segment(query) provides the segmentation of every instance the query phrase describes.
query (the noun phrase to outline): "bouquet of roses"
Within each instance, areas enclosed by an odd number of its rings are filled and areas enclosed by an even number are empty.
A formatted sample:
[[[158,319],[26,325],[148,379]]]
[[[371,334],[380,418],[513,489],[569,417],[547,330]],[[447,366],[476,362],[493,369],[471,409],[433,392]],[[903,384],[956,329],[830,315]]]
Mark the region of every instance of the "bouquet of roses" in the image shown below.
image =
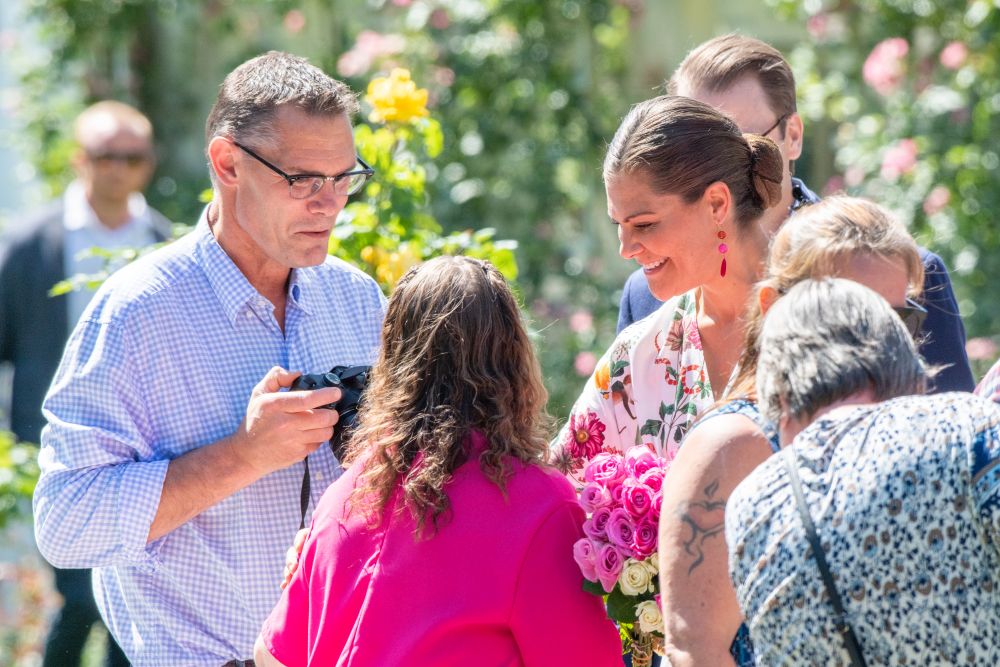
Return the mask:
[[[648,665],[654,651],[662,653],[663,621],[660,609],[657,558],[658,523],[662,494],[661,489],[668,463],[647,448],[636,446],[623,455],[604,452],[594,457],[584,470],[585,486],[580,490],[579,503],[588,516],[583,527],[586,536],[574,544],[574,557],[586,579],[585,590],[604,596],[609,617],[618,623],[622,635],[624,651],[632,650],[633,665]]]

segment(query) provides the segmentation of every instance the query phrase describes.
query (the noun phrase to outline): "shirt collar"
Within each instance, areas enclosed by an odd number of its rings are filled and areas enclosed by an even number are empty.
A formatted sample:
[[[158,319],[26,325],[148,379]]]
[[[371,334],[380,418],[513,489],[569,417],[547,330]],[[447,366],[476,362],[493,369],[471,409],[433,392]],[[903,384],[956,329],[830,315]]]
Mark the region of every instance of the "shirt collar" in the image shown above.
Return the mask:
[[[63,196],[64,210],[64,225],[66,230],[75,231],[87,228],[94,229],[105,229],[87,199],[85,188],[82,182],[74,179],[67,188]],[[146,200],[141,193],[136,192],[129,195],[128,208],[130,219],[127,224],[148,227],[152,227],[152,220]]]
[[[197,260],[203,269],[230,322],[235,323],[237,317],[249,307],[257,306],[267,309],[274,308],[251,284],[218,242],[208,222],[208,214],[209,206],[205,206],[196,227],[197,240],[196,245]],[[315,270],[312,266],[302,269],[292,269],[288,287],[286,308],[297,308],[307,315],[310,311],[308,295],[312,291],[310,287],[315,283]]]

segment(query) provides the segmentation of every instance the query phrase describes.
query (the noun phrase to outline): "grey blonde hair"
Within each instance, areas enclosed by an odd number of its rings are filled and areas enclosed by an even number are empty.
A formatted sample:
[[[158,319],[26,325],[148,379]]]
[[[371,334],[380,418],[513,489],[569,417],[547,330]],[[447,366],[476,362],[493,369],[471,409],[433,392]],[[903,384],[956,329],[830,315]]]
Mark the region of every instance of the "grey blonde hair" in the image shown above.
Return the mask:
[[[756,378],[758,401],[764,415],[775,424],[783,416],[807,423],[820,409],[869,388],[877,401],[925,392],[927,372],[905,325],[883,298],[868,288],[847,279],[825,278],[799,282],[774,304],[765,317],[760,335]]]

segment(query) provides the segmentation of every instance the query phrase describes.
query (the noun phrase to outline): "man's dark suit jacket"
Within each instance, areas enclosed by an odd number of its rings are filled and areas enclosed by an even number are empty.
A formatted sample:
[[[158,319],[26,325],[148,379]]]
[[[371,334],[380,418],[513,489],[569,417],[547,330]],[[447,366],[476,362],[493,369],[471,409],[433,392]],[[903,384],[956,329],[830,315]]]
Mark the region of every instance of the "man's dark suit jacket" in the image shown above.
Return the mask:
[[[42,401],[58,366],[68,334],[67,296],[50,297],[47,292],[58,282],[66,278],[63,255],[65,230],[63,220],[64,209],[61,201],[48,207],[14,230],[0,246],[0,362],[12,363],[14,371],[10,417],[12,430],[19,439],[37,443],[45,421],[41,413]],[[157,240],[166,240],[170,234],[170,222],[159,213],[150,209],[153,225],[153,233]]]
[[[975,384],[965,348],[966,334],[946,267],[941,257],[921,247],[920,254],[925,270],[923,303],[929,312],[921,330],[920,353],[929,364],[945,367],[933,380],[933,392],[960,391],[973,391]],[[645,317],[655,311],[662,304],[650,291],[645,275],[640,268],[628,278],[621,298],[617,330],[621,332],[628,325]],[[797,198],[802,198],[804,204],[819,200],[799,180],[795,185]]]

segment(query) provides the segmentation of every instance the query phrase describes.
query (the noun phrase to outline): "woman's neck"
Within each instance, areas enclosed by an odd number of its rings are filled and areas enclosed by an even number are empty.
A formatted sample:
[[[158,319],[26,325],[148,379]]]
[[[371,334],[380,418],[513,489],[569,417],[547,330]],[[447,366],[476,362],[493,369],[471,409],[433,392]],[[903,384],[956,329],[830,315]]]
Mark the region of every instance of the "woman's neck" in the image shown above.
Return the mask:
[[[870,387],[838,400],[820,409],[812,416],[804,419],[790,418],[781,418],[779,426],[779,434],[782,447],[789,445],[795,437],[811,424],[822,417],[839,417],[863,407],[867,407],[877,402],[874,392]]]

